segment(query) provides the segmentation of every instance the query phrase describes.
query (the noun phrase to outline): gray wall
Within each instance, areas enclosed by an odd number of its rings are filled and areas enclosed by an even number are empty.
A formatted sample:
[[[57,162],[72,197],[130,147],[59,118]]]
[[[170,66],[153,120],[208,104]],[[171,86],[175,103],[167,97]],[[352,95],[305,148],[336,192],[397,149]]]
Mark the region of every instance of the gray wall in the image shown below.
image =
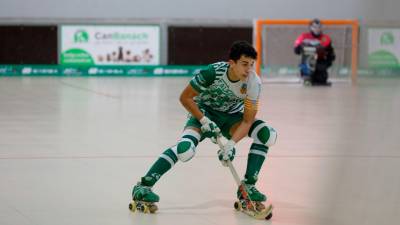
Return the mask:
[[[277,0],[201,0],[196,1],[188,0],[69,0],[0,0],[0,24],[32,24],[89,23],[115,23],[120,24],[127,23],[132,24],[147,23],[161,24],[162,34],[162,53],[161,57],[162,63],[166,63],[167,25],[193,25],[197,24],[210,26],[217,25],[251,26],[253,18],[274,19],[298,19],[318,17],[324,19],[359,19],[362,27],[360,41],[360,66],[366,66],[367,39],[364,27],[374,24],[381,26],[387,26],[400,27],[400,0]]]
[[[354,18],[371,21],[376,21],[400,20],[400,15],[398,11],[400,8],[400,0],[338,0],[334,1],[330,0],[203,0],[199,1],[183,0],[66,0],[0,0],[0,21],[7,19],[30,22],[26,18],[55,20],[66,19],[102,19],[106,20],[111,19],[126,19],[130,20],[135,19],[195,19],[193,20],[211,19],[250,20],[254,18],[270,18],[274,19],[283,18],[287,18],[291,19],[316,17],[334,19]]]

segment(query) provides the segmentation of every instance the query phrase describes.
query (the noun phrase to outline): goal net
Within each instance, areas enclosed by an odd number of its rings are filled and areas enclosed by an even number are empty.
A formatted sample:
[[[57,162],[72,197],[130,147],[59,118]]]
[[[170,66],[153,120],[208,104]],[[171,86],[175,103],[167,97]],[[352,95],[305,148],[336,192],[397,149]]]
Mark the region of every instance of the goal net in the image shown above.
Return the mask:
[[[300,82],[299,71],[298,65],[299,65],[301,56],[294,54],[294,41],[301,33],[308,32],[308,26],[311,20],[255,20],[253,25],[254,35],[254,41],[256,49],[259,55],[256,65],[256,70],[264,82]],[[329,70],[329,80],[334,82],[337,81],[343,81],[356,82],[357,76],[358,46],[358,30],[359,28],[357,20],[321,20],[323,27],[323,32],[331,37],[333,45],[336,55],[336,59]]]

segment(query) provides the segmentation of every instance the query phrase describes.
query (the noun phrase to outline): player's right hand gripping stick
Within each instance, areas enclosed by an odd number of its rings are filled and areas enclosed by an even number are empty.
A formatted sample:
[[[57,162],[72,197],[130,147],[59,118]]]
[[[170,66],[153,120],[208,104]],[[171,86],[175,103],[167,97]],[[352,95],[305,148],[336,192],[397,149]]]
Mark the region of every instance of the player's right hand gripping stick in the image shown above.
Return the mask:
[[[223,147],[222,149],[218,150],[217,155],[218,153],[218,157],[221,162],[223,166],[228,167],[228,160],[232,162],[235,156],[235,151],[236,153],[235,147],[234,147],[236,143],[232,140],[229,140]]]
[[[200,119],[200,123],[202,124],[201,129],[202,132],[207,136],[215,137],[220,133],[220,129],[216,124],[215,122],[211,121],[208,117],[204,116]]]

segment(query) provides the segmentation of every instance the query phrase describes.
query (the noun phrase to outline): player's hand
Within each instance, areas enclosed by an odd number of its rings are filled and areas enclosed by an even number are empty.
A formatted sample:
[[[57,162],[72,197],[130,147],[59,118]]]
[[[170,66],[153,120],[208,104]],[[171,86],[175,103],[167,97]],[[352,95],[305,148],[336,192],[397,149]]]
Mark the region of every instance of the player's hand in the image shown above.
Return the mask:
[[[216,124],[215,122],[211,121],[208,117],[204,116],[200,120],[201,125],[202,123],[201,130],[204,134],[209,133],[211,137],[215,137],[221,133],[220,129]]]
[[[232,140],[230,140],[224,145],[223,149],[218,150],[217,155],[218,153],[218,158],[221,162],[223,166],[227,167],[228,165],[228,160],[232,162],[235,156],[235,152],[236,152],[234,147],[236,143]]]

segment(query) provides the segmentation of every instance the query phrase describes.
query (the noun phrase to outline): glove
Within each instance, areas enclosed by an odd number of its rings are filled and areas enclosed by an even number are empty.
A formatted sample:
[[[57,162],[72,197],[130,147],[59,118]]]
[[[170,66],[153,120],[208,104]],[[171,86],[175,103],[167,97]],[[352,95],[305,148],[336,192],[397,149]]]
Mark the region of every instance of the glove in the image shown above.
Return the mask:
[[[233,140],[230,140],[224,145],[223,149],[218,150],[217,155],[218,153],[218,158],[221,162],[223,166],[227,167],[228,165],[228,160],[231,161],[234,159],[236,150],[235,151],[234,145],[236,144]]]
[[[201,129],[201,131],[206,135],[204,136],[215,137],[221,132],[219,128],[216,124],[215,122],[211,121],[208,117],[204,116],[200,119],[200,123],[202,124]]]

